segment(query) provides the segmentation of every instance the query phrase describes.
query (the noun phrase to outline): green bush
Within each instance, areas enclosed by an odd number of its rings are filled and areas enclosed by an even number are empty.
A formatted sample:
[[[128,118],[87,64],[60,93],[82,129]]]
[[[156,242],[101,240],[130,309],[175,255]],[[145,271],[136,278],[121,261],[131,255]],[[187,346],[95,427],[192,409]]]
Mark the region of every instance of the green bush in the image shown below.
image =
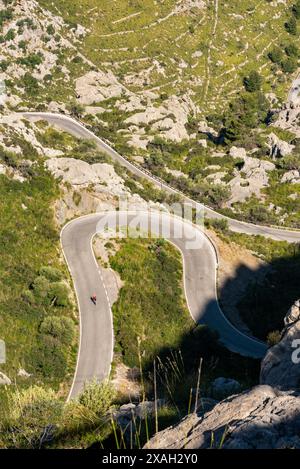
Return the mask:
[[[104,417],[107,413],[115,397],[115,392],[113,386],[108,382],[102,382],[100,383],[95,380],[94,381],[86,385],[83,392],[78,398],[78,402],[90,411],[96,415],[100,417]]]
[[[5,22],[6,21],[11,20],[13,17],[13,10],[11,9],[5,9],[0,11],[0,27],[2,27]]]
[[[285,47],[285,51],[288,56],[293,57],[299,58],[299,50],[297,46],[293,43],[291,43]]]
[[[285,28],[288,33],[292,35],[297,35],[297,22],[295,18],[296,17],[290,17],[290,18],[285,24]]]
[[[22,298],[23,296],[24,301],[30,304],[34,304],[35,302],[35,297],[32,290],[25,290],[23,293]]]
[[[38,80],[30,74],[27,71],[22,79],[21,84],[23,84],[26,91],[29,95],[34,95],[39,92],[39,87]]]
[[[14,40],[15,36],[16,35],[14,30],[12,29],[11,29],[6,33],[5,37],[5,41],[10,41]]]
[[[63,420],[63,433],[67,436],[71,434],[81,433],[86,435],[86,432],[93,431],[93,436],[91,442],[95,441],[95,429],[97,429],[96,434],[100,436],[100,440],[110,435],[112,430],[111,428],[109,412],[116,395],[114,388],[107,382],[98,383],[96,380],[86,385],[84,390],[77,400],[74,399],[67,403],[64,409]]]
[[[278,47],[277,47],[273,49],[268,53],[269,60],[270,59],[273,63],[280,64],[283,59],[283,54],[282,50]]]
[[[260,74],[256,71],[251,71],[249,75],[250,76],[245,77],[244,80],[243,80],[246,91],[251,92],[255,92],[260,90],[263,82],[263,80]]]
[[[83,106],[79,104],[75,101],[74,101],[68,105],[67,108],[71,114],[72,115],[78,118],[80,118],[84,112],[85,110],[84,106]]]
[[[283,61],[281,65],[282,69],[285,73],[291,73],[295,72],[298,66],[297,60],[293,57],[288,57],[287,59]]]
[[[18,47],[24,51],[25,51],[27,46],[27,42],[23,40],[18,43]]]
[[[44,266],[40,269],[39,274],[42,276],[46,278],[51,282],[54,282],[62,280],[63,276],[61,271],[53,267],[49,266]]]
[[[59,380],[63,379],[66,373],[67,367],[67,362],[66,351],[60,341],[50,335],[43,335],[41,334],[38,339],[39,344],[35,351],[34,355],[33,353],[32,365],[36,371],[42,374],[42,376],[49,379],[54,377]]]
[[[50,335],[61,342],[62,344],[67,345],[72,344],[75,334],[75,326],[73,320],[67,317],[55,316],[47,316],[43,321],[40,326],[40,333],[46,335]]]
[[[53,36],[55,33],[55,29],[53,25],[51,24],[50,23],[47,27],[47,34],[50,34],[48,35]]]
[[[60,306],[65,307],[69,305],[69,291],[67,285],[61,282],[53,282],[52,284],[51,282],[49,289],[48,296],[51,302],[55,304],[56,306]]]
[[[18,154],[4,150],[1,146],[0,148],[0,160],[2,160],[6,165],[11,167],[15,169],[18,169],[20,161],[20,157]]]
[[[242,142],[245,146],[245,140],[247,140],[255,128],[256,128],[261,124],[266,122],[269,115],[269,105],[263,93],[259,92],[254,92],[250,93],[243,93],[230,104],[229,108],[224,117],[224,128],[222,132],[225,142],[225,143],[236,142]]]
[[[0,70],[4,72],[8,69],[9,65],[9,62],[4,60],[0,61]]]
[[[300,19],[300,1],[298,0],[297,1],[292,7],[292,12],[296,19]]]
[[[286,156],[280,160],[280,167],[287,170],[300,170],[300,160],[299,156],[295,155],[289,155],[287,156]]]
[[[37,386],[32,386],[21,391],[17,389],[8,395],[8,411],[6,417],[1,423],[1,439],[8,448],[22,448],[37,449],[41,448],[52,440],[56,434],[60,425],[62,416],[63,404],[51,389],[47,389]]]
[[[151,171],[156,172],[161,169],[165,166],[163,158],[161,154],[152,152],[150,155],[145,158],[145,161],[144,166]]]
[[[17,61],[19,64],[27,66],[33,69],[42,64],[44,60],[44,58],[42,54],[40,53],[36,53],[38,54],[30,54],[29,56],[21,58],[20,57]]]
[[[207,219],[205,222],[206,226],[209,228],[211,227],[217,230],[218,231],[225,233],[227,233],[229,229],[228,220],[224,218],[222,219]]]
[[[50,284],[49,280],[46,277],[42,276],[37,276],[32,285],[32,287],[34,294],[38,301],[48,304],[48,299]]]

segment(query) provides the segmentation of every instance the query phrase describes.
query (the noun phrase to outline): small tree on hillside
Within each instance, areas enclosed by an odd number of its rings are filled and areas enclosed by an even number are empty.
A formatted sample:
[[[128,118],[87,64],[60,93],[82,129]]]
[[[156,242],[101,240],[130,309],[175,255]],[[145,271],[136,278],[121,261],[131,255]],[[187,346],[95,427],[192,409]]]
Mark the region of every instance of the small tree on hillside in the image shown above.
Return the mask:
[[[268,53],[269,60],[270,59],[273,63],[280,64],[283,58],[283,53],[281,49],[277,47],[273,49]]]
[[[74,101],[68,105],[67,108],[71,114],[72,115],[78,118],[80,118],[84,112],[85,110],[85,108],[81,105]]]
[[[281,66],[282,70],[286,73],[292,73],[295,71],[296,71],[298,64],[297,66],[297,61],[295,58],[289,57],[287,59],[282,62]]]
[[[299,50],[297,46],[295,44],[291,43],[285,47],[285,51],[288,56],[293,57],[299,57]]]
[[[294,16],[296,17],[294,18],[300,19],[300,1],[298,0],[292,7],[292,11]]]
[[[285,24],[285,28],[289,34],[296,35],[297,33],[297,22],[295,18],[296,17],[291,17]]]
[[[261,87],[263,80],[260,74],[256,71],[251,71],[249,75],[250,76],[245,77],[244,80],[244,84],[246,91],[251,92],[259,91],[261,88]]]

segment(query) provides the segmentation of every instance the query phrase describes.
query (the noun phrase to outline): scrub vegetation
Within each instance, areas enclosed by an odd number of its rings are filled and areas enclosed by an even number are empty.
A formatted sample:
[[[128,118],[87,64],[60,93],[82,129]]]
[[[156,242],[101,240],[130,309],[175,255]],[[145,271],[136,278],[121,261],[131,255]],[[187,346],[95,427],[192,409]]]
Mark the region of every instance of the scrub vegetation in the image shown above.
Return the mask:
[[[288,243],[284,241],[277,241],[259,236],[251,236],[230,231],[227,226],[219,226],[214,223],[212,225],[218,234],[224,241],[245,247],[265,261],[268,268],[266,274],[263,279],[259,282],[255,280],[249,286],[242,299],[237,306],[242,318],[256,337],[258,337],[265,341],[276,334],[278,336],[283,327],[283,319],[287,311],[287,306],[292,304],[299,298],[300,266],[300,250],[299,243]]]
[[[77,330],[74,320],[73,302],[69,285],[67,281],[68,275],[64,265],[60,260],[59,233],[54,223],[52,205],[59,195],[58,187],[51,175],[46,172],[41,164],[37,162],[29,168],[23,168],[24,173],[28,178],[22,182],[0,175],[0,191],[1,195],[0,210],[1,223],[0,234],[0,278],[1,290],[0,299],[0,336],[6,343],[7,361],[0,369],[16,382],[24,385],[24,379],[16,375],[21,367],[31,374],[26,383],[37,383],[41,381],[57,389],[61,383],[68,383],[72,377],[76,356],[76,344]],[[7,159],[12,158],[14,165],[18,165],[18,157],[8,154]]]

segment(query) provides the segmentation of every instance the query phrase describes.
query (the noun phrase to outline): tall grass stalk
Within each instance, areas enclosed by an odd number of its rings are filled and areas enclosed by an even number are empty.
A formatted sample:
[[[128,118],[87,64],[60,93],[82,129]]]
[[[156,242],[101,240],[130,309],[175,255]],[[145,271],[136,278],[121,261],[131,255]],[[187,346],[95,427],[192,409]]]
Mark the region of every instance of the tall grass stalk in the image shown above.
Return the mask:
[[[140,345],[141,347],[141,340],[139,336],[138,338],[138,353],[139,365],[141,381],[142,393],[142,403],[144,404],[146,400],[146,394],[144,378],[143,372],[142,359]],[[147,412],[146,410],[145,420],[145,424],[146,438],[148,442],[150,438],[149,436],[148,417]],[[143,407],[146,409],[146,406]],[[141,427],[141,422],[140,425]]]
[[[203,360],[201,356],[198,369],[198,376],[196,389],[195,406],[194,411],[196,414],[198,407],[198,400],[200,389],[200,382],[201,376],[202,364]]]
[[[119,451],[120,447],[117,433],[117,431],[114,419],[112,415],[111,416],[111,423],[115,439],[116,445],[116,447]]]
[[[157,384],[156,367],[156,360],[154,360],[154,365],[153,363],[154,371],[154,396],[155,414],[155,433],[158,433],[158,413],[157,396]]]
[[[193,395],[193,390],[191,387],[190,392],[189,399],[188,410],[188,414],[192,413],[191,412],[191,410]]]

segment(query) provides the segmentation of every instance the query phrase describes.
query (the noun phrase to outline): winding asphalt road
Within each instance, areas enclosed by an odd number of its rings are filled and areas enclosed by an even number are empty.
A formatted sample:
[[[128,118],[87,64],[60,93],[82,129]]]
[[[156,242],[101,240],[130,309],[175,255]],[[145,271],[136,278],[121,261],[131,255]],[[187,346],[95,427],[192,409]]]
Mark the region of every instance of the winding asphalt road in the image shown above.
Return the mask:
[[[179,191],[170,186],[162,180],[154,176],[149,172],[139,166],[130,162],[118,153],[107,143],[98,137],[92,132],[86,128],[79,122],[68,116],[58,114],[38,112],[23,112],[22,115],[27,118],[34,121],[43,119],[78,138],[90,139],[94,141],[102,152],[104,152],[110,156],[113,161],[116,161],[132,173],[140,177],[145,178],[152,182],[155,186],[171,194],[179,194],[182,199],[200,208],[204,208],[205,215],[209,218],[227,219],[229,226],[232,231],[253,235],[260,235],[271,238],[275,240],[285,240],[289,242],[300,242],[300,231],[286,229],[252,224],[232,219],[218,213],[212,209],[191,199]]]
[[[113,327],[111,310],[108,297],[102,277],[93,253],[91,242],[103,217],[115,217],[117,213],[121,220],[117,221],[120,226],[124,225],[125,212],[114,212],[102,214],[95,214],[74,220],[65,226],[61,234],[62,247],[74,282],[80,311],[81,338],[76,372],[69,398],[77,396],[83,388],[85,382],[89,381],[95,377],[101,381],[109,374],[113,351]],[[196,323],[204,323],[219,333],[221,342],[229,349],[240,354],[259,358],[265,354],[266,348],[265,344],[240,332],[226,319],[218,304],[216,289],[217,255],[209,238],[196,226],[167,214],[152,214],[152,232],[157,233],[164,224],[159,217],[167,217],[174,228],[178,229],[184,226],[185,235],[178,237],[163,232],[159,234],[176,245],[182,254],[184,262],[184,279],[186,298],[191,315]],[[155,185],[169,193],[179,193],[181,198],[199,207],[203,206],[187,197],[121,156],[106,143],[87,129],[82,124],[67,116],[48,113],[23,113],[24,117],[36,120],[43,119],[76,137],[94,140],[99,148],[131,172],[150,181]],[[277,240],[285,240],[289,242],[300,242],[300,232],[286,229],[249,224],[225,217],[205,206],[205,215],[211,218],[226,218],[232,231],[255,235],[261,235]],[[188,249],[186,244],[190,237],[201,240],[198,249]],[[90,302],[91,293],[96,293],[98,300],[96,307]],[[140,214],[144,221],[150,216],[146,213]]]
[[[72,221],[65,226],[61,234],[61,240],[64,253],[75,286],[80,312],[81,336],[77,367],[74,381],[69,398],[75,397],[82,391],[85,382],[90,381],[95,377],[101,381],[108,376],[113,354],[113,325],[110,304],[103,280],[92,250],[92,240],[95,234],[105,232],[106,223],[110,226],[135,228],[139,223],[148,228],[154,235],[166,238],[179,249],[183,257],[185,294],[190,313],[195,323],[204,323],[219,333],[221,341],[228,349],[241,354],[259,358],[265,354],[266,350],[265,344],[238,331],[224,316],[218,304],[216,289],[216,273],[217,261],[215,251],[210,241],[199,228],[179,218],[174,217],[164,212],[123,212],[118,211],[100,213],[82,217]],[[91,301],[90,297],[94,292],[98,299],[96,307]]]

